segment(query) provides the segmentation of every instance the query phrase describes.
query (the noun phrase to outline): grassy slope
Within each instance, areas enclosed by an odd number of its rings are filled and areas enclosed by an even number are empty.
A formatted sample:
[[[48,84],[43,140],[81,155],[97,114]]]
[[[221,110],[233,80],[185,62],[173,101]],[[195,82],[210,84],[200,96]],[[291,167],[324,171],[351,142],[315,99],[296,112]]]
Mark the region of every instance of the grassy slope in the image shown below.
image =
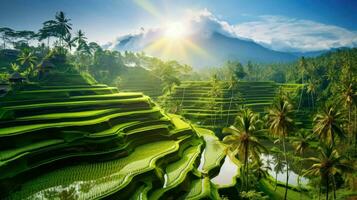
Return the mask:
[[[270,199],[284,199],[285,189],[284,187],[278,186],[276,190],[277,191],[274,191],[275,187],[275,185],[272,185],[268,180],[264,179],[263,179],[259,181],[258,186],[260,190],[270,197]],[[296,200],[303,199],[301,200],[310,199],[312,198],[306,195],[308,194],[304,193],[296,192],[296,191],[289,189],[288,192],[288,199],[291,200]]]

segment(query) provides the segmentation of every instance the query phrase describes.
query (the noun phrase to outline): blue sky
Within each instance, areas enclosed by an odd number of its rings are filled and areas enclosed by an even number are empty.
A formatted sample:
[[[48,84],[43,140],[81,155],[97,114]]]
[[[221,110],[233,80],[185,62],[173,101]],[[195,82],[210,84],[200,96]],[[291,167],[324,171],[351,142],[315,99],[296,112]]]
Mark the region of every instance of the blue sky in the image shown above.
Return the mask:
[[[71,19],[75,30],[82,29],[90,40],[98,42],[102,44],[113,40],[117,37],[131,32],[138,31],[142,26],[146,29],[157,25],[161,23],[162,18],[177,21],[185,14],[188,9],[195,11],[208,10],[215,18],[228,23],[233,26],[244,29],[238,34],[257,40],[261,43],[280,44],[282,41],[276,41],[279,35],[274,38],[266,38],[262,35],[255,35],[249,28],[253,25],[261,27],[267,23],[275,23],[274,28],[278,20],[280,25],[283,23],[290,23],[291,27],[297,23],[303,27],[305,22],[311,26],[319,25],[336,27],[328,30],[340,35],[346,34],[354,40],[355,34],[357,31],[357,1],[351,0],[251,0],[226,0],[222,1],[214,0],[182,0],[178,1],[172,0],[59,0],[0,0],[0,27],[5,26],[17,29],[25,29],[36,30],[40,28],[43,21],[53,18],[56,11],[63,10]],[[334,38],[336,35],[328,35],[327,38]],[[262,32],[269,33],[268,30],[262,30]],[[273,27],[269,25],[266,29],[270,29]],[[291,20],[296,20],[292,25]],[[318,32],[319,35],[326,35]],[[339,33],[342,29],[343,34]],[[293,41],[288,44],[294,44]]]

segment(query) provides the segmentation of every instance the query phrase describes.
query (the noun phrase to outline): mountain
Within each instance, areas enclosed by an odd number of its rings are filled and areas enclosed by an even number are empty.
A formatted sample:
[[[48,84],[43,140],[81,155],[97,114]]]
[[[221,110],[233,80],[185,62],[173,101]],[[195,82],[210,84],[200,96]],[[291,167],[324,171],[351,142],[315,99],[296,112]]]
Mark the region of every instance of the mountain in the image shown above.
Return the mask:
[[[276,51],[266,48],[252,41],[228,36],[218,32],[213,32],[208,35],[203,35],[197,34],[189,36],[190,45],[185,45],[185,56],[180,55],[180,52],[176,53],[174,49],[172,53],[164,55],[161,50],[149,48],[154,45],[160,40],[160,36],[153,33],[145,34],[130,35],[120,38],[112,48],[113,49],[121,51],[143,51],[147,54],[169,60],[173,59],[197,67],[217,66],[222,64],[228,60],[238,60],[244,63],[250,61],[266,63],[271,62],[285,62],[292,61],[298,58],[298,56],[288,53]],[[186,47],[191,45],[194,47]],[[164,50],[167,47],[163,46]]]
[[[176,26],[163,26],[158,28],[145,30],[143,29],[138,33],[124,35],[106,46],[112,49],[122,51],[142,51],[149,55],[155,56],[167,60],[177,60],[183,63],[197,67],[218,66],[229,60],[238,60],[244,63],[248,61],[268,63],[275,62],[286,62],[295,60],[299,57],[291,53],[275,51],[263,46],[248,38],[243,38],[237,35],[227,23],[219,20],[209,13],[201,13],[200,15],[189,18],[180,25]],[[167,32],[174,35],[182,33],[181,37],[176,38],[168,37]]]

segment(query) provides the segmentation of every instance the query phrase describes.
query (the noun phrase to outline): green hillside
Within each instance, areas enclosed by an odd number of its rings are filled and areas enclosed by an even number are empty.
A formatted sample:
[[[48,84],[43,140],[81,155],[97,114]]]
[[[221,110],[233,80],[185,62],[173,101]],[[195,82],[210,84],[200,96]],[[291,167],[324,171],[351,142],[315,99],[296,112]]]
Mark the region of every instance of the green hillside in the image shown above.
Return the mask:
[[[250,82],[244,81],[238,82],[237,88],[232,91],[229,88],[227,82],[220,81],[222,96],[213,98],[209,95],[212,88],[212,83],[208,81],[185,81],[187,82],[182,82],[180,86],[176,86],[173,93],[167,97],[168,101],[179,105],[183,116],[201,127],[219,131],[223,128],[231,124],[239,111],[240,107],[247,107],[260,114],[265,114],[267,109],[272,103],[280,88],[292,98],[295,98],[300,92],[301,84],[278,84],[274,82]],[[311,120],[301,118],[297,123],[298,125],[311,127]],[[297,116],[303,116],[301,112],[297,112]]]
[[[141,199],[163,199],[179,197],[189,199],[199,196],[215,199],[219,198],[217,187],[209,180],[218,174],[213,169],[219,169],[221,161],[224,157],[222,146],[220,151],[213,150],[214,146],[222,145],[210,131],[203,129],[196,129],[176,115],[165,115],[149,98],[141,93],[118,93],[117,89],[101,85],[77,85],[72,86],[44,86],[33,89],[23,89],[9,94],[1,99],[0,138],[0,178],[1,198],[10,199],[42,199],[46,198],[73,199],[94,199],[98,198]],[[199,171],[199,165],[204,167]]]

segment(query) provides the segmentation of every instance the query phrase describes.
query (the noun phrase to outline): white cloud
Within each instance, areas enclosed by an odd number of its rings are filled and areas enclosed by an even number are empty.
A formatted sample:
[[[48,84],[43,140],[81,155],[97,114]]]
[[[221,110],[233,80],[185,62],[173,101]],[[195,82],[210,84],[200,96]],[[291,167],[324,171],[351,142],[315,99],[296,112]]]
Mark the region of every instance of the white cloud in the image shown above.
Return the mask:
[[[322,50],[340,47],[357,47],[357,33],[341,27],[319,23],[314,21],[267,15],[258,17],[255,21],[251,21],[233,25],[219,18],[207,9],[196,11],[188,10],[185,17],[182,20],[187,26],[190,35],[199,35],[199,37],[209,37],[211,33],[217,32],[224,35],[241,39],[252,40],[266,47],[280,51],[309,51]],[[125,46],[132,50],[140,49],[149,43],[158,38],[164,33],[164,27],[158,27],[120,37],[110,45],[113,49],[124,39],[130,37],[136,38],[130,41]]]
[[[242,37],[248,37],[261,44],[275,50],[286,51],[310,51],[341,47],[353,47],[357,46],[357,33],[338,26],[324,24],[309,20],[294,19],[281,16],[261,16],[258,20],[239,24],[234,26],[236,34]]]

